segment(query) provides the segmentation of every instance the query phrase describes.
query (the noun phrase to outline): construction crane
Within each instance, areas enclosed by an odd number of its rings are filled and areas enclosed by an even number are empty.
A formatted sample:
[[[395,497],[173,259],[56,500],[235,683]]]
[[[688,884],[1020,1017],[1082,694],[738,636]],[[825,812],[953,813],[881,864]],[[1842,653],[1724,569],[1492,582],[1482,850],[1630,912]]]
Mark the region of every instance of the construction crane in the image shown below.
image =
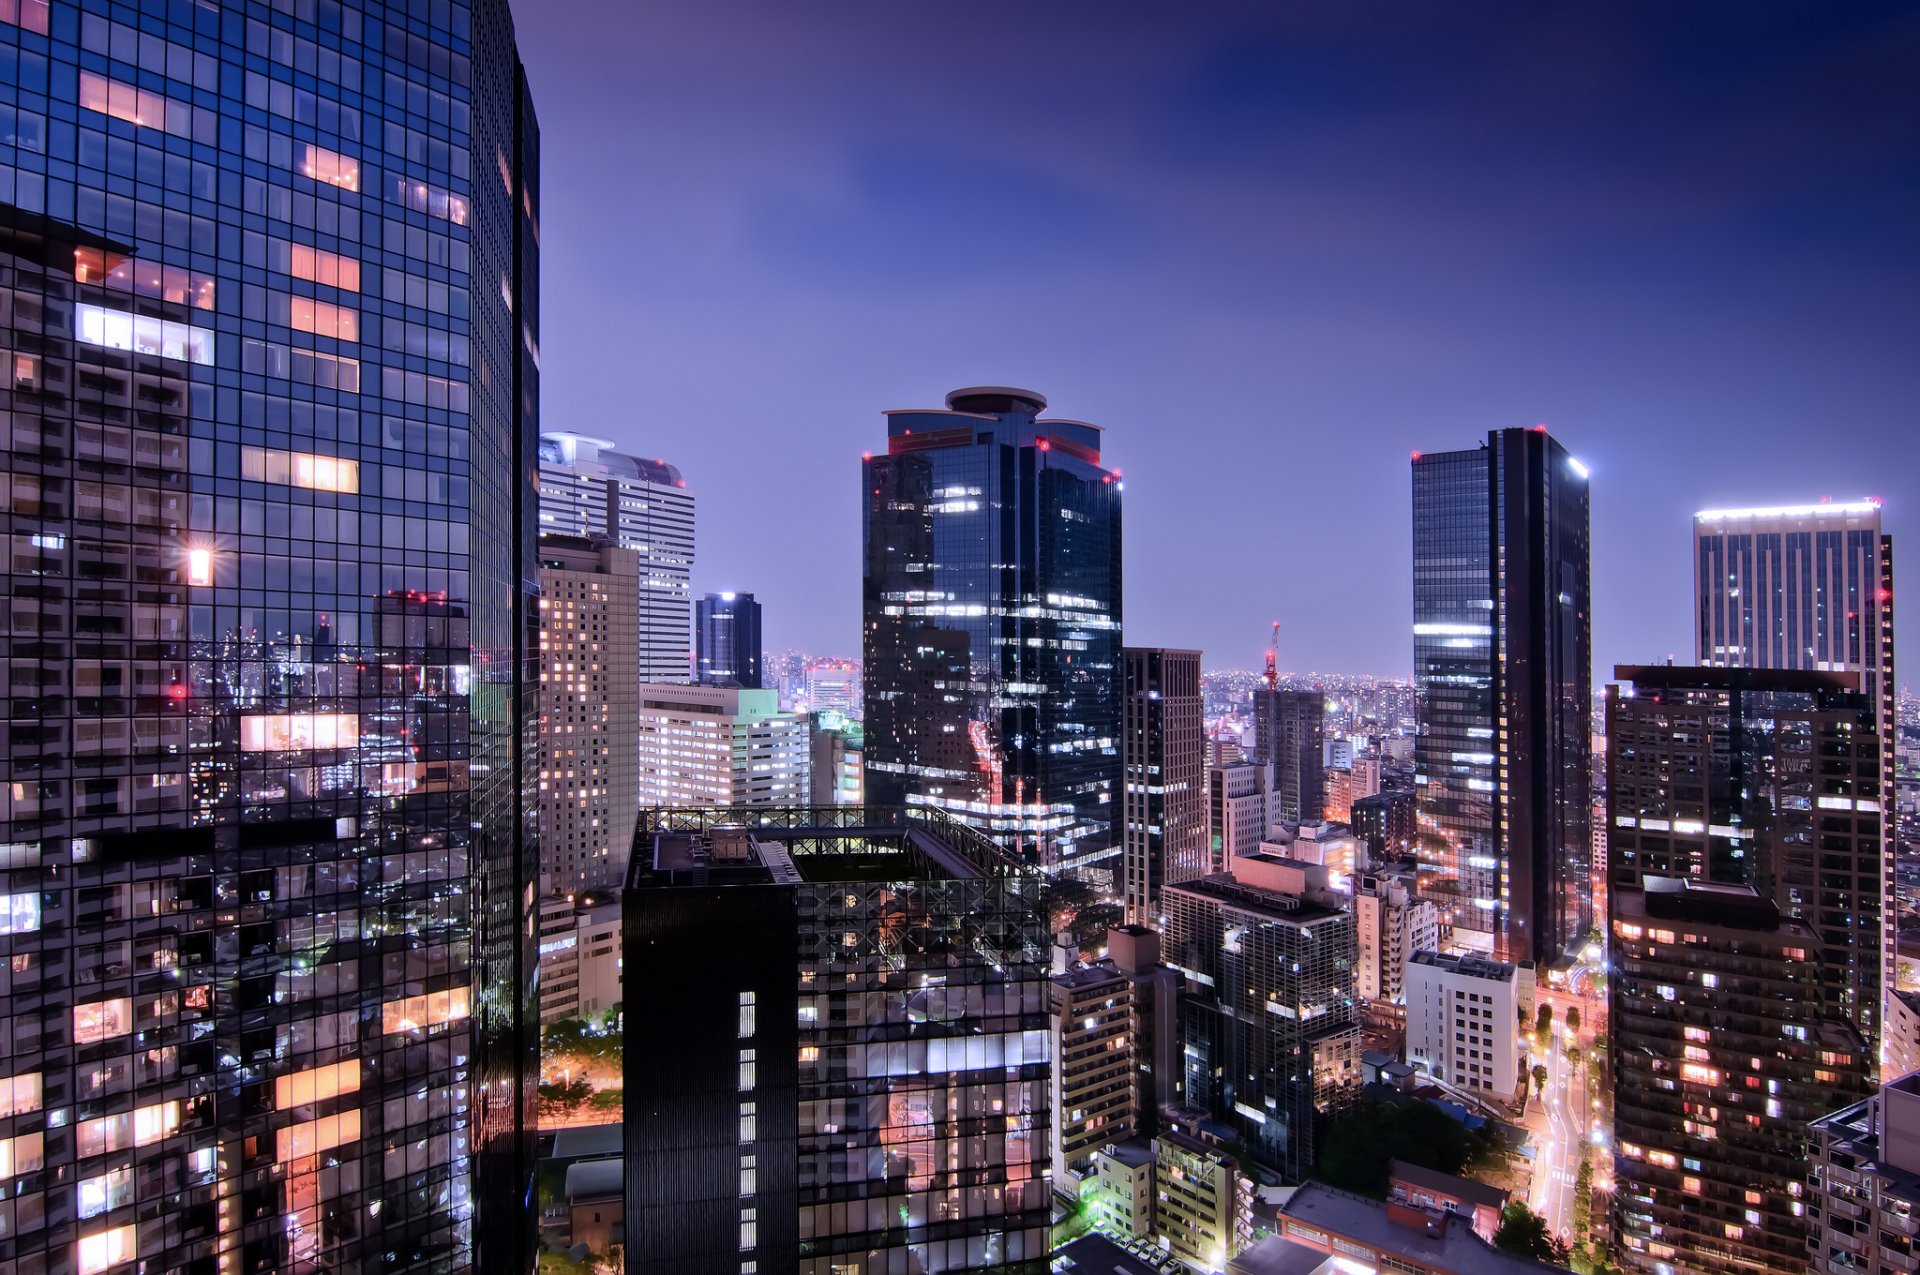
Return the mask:
[[[1277,650],[1280,622],[1276,620],[1271,624],[1271,643],[1265,653],[1265,665],[1264,680],[1266,688],[1271,691],[1277,690],[1278,677],[1277,664]]]

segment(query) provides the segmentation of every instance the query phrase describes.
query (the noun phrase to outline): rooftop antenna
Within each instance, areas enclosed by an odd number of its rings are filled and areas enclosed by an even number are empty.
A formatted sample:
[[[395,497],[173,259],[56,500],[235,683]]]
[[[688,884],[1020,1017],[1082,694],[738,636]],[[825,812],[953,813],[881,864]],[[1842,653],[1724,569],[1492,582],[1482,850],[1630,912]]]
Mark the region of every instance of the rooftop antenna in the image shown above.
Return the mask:
[[[1271,623],[1271,642],[1265,653],[1265,664],[1264,681],[1268,691],[1276,691],[1278,679],[1277,662],[1277,647],[1280,622],[1276,620]]]

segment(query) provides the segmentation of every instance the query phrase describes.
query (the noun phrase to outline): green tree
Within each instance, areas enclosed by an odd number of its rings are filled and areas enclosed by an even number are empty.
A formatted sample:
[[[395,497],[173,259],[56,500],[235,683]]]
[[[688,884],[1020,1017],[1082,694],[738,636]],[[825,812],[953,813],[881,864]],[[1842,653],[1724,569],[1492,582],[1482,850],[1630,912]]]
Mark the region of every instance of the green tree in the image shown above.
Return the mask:
[[[1564,1266],[1568,1260],[1567,1248],[1548,1232],[1545,1219],[1520,1201],[1510,1201],[1503,1210],[1500,1226],[1494,1238],[1494,1246],[1511,1253]]]
[[[561,1083],[542,1083],[538,1088],[539,1103],[542,1110],[558,1116],[571,1116],[593,1096],[593,1089],[584,1079]]]
[[[1566,1030],[1570,1035],[1577,1036],[1581,1023],[1581,1017],[1578,1006],[1568,1008],[1565,1018]]]
[[[1534,1033],[1537,1044],[1544,1049],[1551,1039],[1551,1025],[1553,1017],[1552,1007],[1549,1003],[1542,1002],[1538,1007],[1536,1016]]]
[[[1399,1104],[1367,1099],[1332,1117],[1314,1175],[1327,1184],[1380,1198],[1386,1194],[1389,1160],[1397,1159],[1446,1173],[1457,1174],[1483,1151],[1485,1142],[1435,1106],[1422,1102]]]
[[[1536,1096],[1543,1096],[1545,1086],[1549,1078],[1549,1069],[1543,1064],[1535,1064],[1532,1069],[1532,1077],[1535,1086]]]

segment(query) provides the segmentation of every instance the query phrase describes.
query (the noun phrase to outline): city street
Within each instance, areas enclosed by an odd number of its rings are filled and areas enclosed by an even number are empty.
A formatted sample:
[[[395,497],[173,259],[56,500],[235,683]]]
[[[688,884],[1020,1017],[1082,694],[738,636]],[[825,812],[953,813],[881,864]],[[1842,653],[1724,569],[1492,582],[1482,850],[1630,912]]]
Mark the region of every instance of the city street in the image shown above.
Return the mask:
[[[1545,1218],[1550,1232],[1564,1236],[1572,1224],[1574,1192],[1580,1157],[1584,1152],[1590,1109],[1582,1074],[1565,1056],[1566,1039],[1560,1018],[1553,1022],[1553,1042],[1545,1061],[1550,1073],[1543,1097],[1544,1111],[1530,1110],[1528,1124],[1533,1131],[1536,1149],[1530,1206]]]

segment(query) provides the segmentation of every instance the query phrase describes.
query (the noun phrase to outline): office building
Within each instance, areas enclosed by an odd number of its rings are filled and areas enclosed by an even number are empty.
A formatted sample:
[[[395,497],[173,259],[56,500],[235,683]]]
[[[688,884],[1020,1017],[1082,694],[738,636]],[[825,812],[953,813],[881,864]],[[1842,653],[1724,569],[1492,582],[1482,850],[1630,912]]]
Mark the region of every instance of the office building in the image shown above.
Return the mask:
[[[1404,972],[1406,1036],[1406,1061],[1459,1088],[1486,1092],[1506,1103],[1527,1089],[1527,1038],[1521,1029],[1521,1017],[1534,1003],[1534,970],[1476,955],[1417,951],[1409,959]]]
[[[660,1025],[670,1048],[627,1052],[625,1089],[626,1123],[628,1275],[738,1275],[744,1262],[769,1272],[991,1269],[1035,1275],[1048,1269],[1050,1086],[1048,919],[1043,881],[977,832],[930,808],[871,808],[767,808],[750,828],[709,810],[643,812],[625,904],[627,968],[666,971],[695,954],[700,977],[637,977],[624,1002],[627,1021]]]
[[[1815,1121],[1811,1127],[1811,1159],[1806,1206],[1808,1238],[1807,1268],[1815,1275],[1854,1275],[1865,1271],[1910,1273],[1920,1268],[1920,1074],[1908,1073],[1883,1085],[1876,1094]]]
[[[533,820],[538,631],[532,478],[539,397],[539,131],[504,1],[415,13],[401,27],[351,19],[186,7],[90,9],[36,2],[0,6],[9,110],[6,203],[0,207],[0,395],[12,723],[0,797],[0,1266],[20,1273],[527,1270],[530,1265],[537,839]],[[421,140],[394,150],[360,138],[405,134]]]
[[[1815,967],[1828,989],[1825,1006],[1849,1020],[1876,1048],[1881,1034],[1884,907],[1882,762],[1873,704],[1858,692],[1858,673],[1625,665],[1614,673],[1630,684],[1607,689],[1609,869],[1612,890],[1631,889],[1646,873],[1755,886],[1818,936]]]
[[[1477,1231],[1474,1212],[1421,1200],[1418,1189],[1382,1201],[1308,1181],[1281,1206],[1276,1219],[1278,1230],[1226,1264],[1227,1275],[1565,1275],[1565,1269],[1497,1248]]]
[[[609,440],[558,432],[539,437],[539,514],[541,531],[574,536],[600,535],[640,555],[638,632],[640,648],[639,681],[655,683],[682,683],[690,680],[690,577],[695,548],[695,500],[679,470],[660,459],[649,460],[616,451]]]
[[[1543,428],[1494,430],[1477,449],[1413,456],[1414,666],[1422,722],[1414,751],[1423,891],[1439,905],[1458,945],[1488,947],[1499,960],[1531,960],[1543,968],[1584,942],[1593,925],[1588,788],[1591,735],[1589,504],[1585,469]]]
[[[1355,800],[1349,818],[1350,829],[1366,846],[1370,862],[1379,863],[1414,859],[1418,829],[1417,800],[1413,793],[1403,790],[1389,790]]]
[[[639,686],[639,786],[641,807],[712,806],[790,806],[809,801],[810,721],[802,715],[779,711],[775,691],[676,684]]]
[[[1161,900],[1166,920],[1163,960],[1183,976],[1182,1011],[1185,1098],[1236,1132],[1256,1160],[1297,1181],[1314,1162],[1315,1040],[1358,1031],[1354,990],[1356,943],[1353,915],[1328,885],[1326,869],[1265,854],[1235,857],[1228,872],[1166,886]],[[1250,1005],[1267,1006],[1265,1013],[1246,1013]]]
[[[695,629],[696,680],[702,684],[757,689],[763,688],[761,620],[761,608],[751,593],[708,593],[697,603]]]
[[[1857,1030],[1823,1004],[1816,933],[1748,885],[1720,884],[1682,877],[1647,875],[1633,888],[1612,887],[1613,975],[1608,981],[1611,1067],[1615,1080],[1613,1236],[1627,1268],[1660,1274],[1681,1269],[1719,1275],[1765,1270],[1803,1270],[1807,1263],[1806,1181],[1809,1125],[1836,1105],[1867,1094],[1873,1065]]]
[[[860,662],[847,660],[824,660],[807,664],[803,671],[804,698],[810,711],[838,711],[859,722],[863,716],[863,696]]]
[[[1438,1171],[1394,1158],[1389,1163],[1388,1197],[1390,1201],[1414,1206],[1424,1210],[1440,1210],[1469,1218],[1475,1234],[1489,1243],[1494,1242],[1511,1193],[1498,1187]]]
[[[931,806],[981,829],[1023,858],[1119,892],[1120,721],[1121,482],[1102,460],[1100,428],[1044,415],[1046,400],[1030,391],[985,387],[951,392],[946,409],[887,412],[887,448],[863,460],[866,782],[872,802]]]
[[[1354,802],[1379,793],[1381,784],[1380,760],[1377,755],[1362,754],[1351,757],[1345,767],[1329,767],[1325,773],[1326,796],[1324,817],[1328,820],[1345,823],[1351,821]]]
[[[1233,858],[1256,853],[1267,836],[1271,778],[1265,768],[1251,764],[1234,764],[1212,769],[1208,774],[1209,808],[1210,872],[1223,871]]]
[[[1254,762],[1272,768],[1275,805],[1269,817],[1275,821],[1301,822],[1322,819],[1325,800],[1325,697],[1320,691],[1288,690],[1262,688],[1254,690],[1253,703],[1255,729]]]
[[[638,804],[637,696],[638,555],[604,540],[543,535],[539,544],[540,683],[539,792],[543,894],[616,890],[624,879]]]
[[[1878,500],[1701,511],[1694,518],[1694,565],[1697,629],[1696,658],[1700,665],[1853,672],[1876,717],[1875,733],[1882,743],[1879,798],[1890,812],[1894,793],[1897,685],[1894,662],[1893,553],[1891,537],[1883,533]],[[1884,930],[1875,948],[1882,963],[1877,985],[1894,987],[1897,947],[1896,820],[1882,820],[1879,888],[1885,897],[1874,910]]]
[[[1215,1271],[1250,1242],[1252,1230],[1252,1183],[1240,1173],[1239,1161],[1217,1136],[1207,1136],[1205,1122],[1194,1120],[1167,1130],[1154,1140],[1154,1211],[1152,1231],[1163,1247],[1192,1270]]]
[[[859,805],[864,803],[863,759],[864,731],[861,723],[836,710],[819,710],[808,714],[810,736],[809,802],[816,805]]]
[[[1416,872],[1411,865],[1394,865],[1365,871],[1352,878],[1352,902],[1357,934],[1356,996],[1369,1016],[1383,1021],[1404,1019],[1406,1002],[1405,977],[1407,965],[1414,953],[1439,949],[1439,914],[1432,902],[1418,897]]]
[[[1054,1187],[1064,1195],[1077,1195],[1077,1172],[1089,1164],[1095,1151],[1106,1144],[1132,1137],[1136,1131],[1135,1069],[1130,1034],[1132,1002],[1130,981],[1109,963],[1094,963],[1057,974],[1052,978],[1053,1074],[1052,1121]]]
[[[1883,1075],[1903,1076],[1920,1068],[1920,992],[1890,990],[1885,999],[1882,1044]]]
[[[599,1020],[621,1004],[623,975],[621,911],[617,894],[607,903],[590,903],[559,896],[542,899],[539,909],[540,1013],[543,1024],[572,1019]]]
[[[1206,742],[1200,686],[1200,651],[1125,647],[1121,747],[1124,780],[1121,813],[1123,900],[1128,923],[1145,925],[1154,919],[1159,890],[1166,883],[1206,875],[1211,866],[1206,783]]]

